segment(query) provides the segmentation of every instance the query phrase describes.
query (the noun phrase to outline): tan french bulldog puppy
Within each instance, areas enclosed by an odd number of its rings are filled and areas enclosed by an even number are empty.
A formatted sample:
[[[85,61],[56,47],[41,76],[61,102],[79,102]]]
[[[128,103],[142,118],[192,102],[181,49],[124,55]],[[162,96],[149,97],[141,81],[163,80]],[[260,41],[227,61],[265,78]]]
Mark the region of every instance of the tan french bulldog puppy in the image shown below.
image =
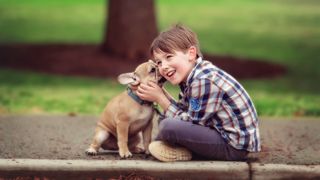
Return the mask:
[[[149,154],[148,147],[151,141],[152,129],[152,120],[154,113],[153,103],[141,100],[135,93],[136,90],[140,83],[146,83],[149,81],[157,82],[161,87],[165,80],[165,79],[160,76],[155,64],[150,60],[147,62],[143,63],[136,68],[134,72],[126,73],[119,75],[118,81],[122,84],[128,85],[128,89],[112,99],[110,101],[105,108],[97,124],[93,141],[89,148],[86,150],[86,154],[91,155],[96,155],[100,147],[111,150],[119,150],[119,154],[121,158],[127,158],[132,156],[132,153],[144,153]],[[138,146],[141,140],[140,131],[142,133],[144,149]]]

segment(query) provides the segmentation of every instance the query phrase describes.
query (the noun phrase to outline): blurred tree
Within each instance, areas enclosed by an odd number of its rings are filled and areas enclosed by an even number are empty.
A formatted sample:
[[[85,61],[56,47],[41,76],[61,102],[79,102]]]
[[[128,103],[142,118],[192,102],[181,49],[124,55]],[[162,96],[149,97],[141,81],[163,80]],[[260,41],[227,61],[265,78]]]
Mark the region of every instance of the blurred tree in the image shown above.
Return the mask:
[[[108,11],[108,21],[106,24],[106,29],[103,44],[102,46],[104,51],[111,54],[131,59],[138,58],[145,58],[149,56],[149,47],[151,43],[158,33],[157,30],[155,10],[154,4],[154,0],[109,0]]]

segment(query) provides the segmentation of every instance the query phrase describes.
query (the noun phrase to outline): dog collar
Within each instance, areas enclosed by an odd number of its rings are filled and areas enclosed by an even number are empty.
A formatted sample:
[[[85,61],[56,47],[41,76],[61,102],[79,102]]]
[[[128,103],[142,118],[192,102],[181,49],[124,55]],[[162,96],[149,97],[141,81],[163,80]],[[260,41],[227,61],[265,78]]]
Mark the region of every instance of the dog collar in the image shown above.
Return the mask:
[[[134,100],[141,105],[151,105],[154,103],[140,99],[140,97],[133,93],[132,89],[128,87],[127,90],[129,96]]]

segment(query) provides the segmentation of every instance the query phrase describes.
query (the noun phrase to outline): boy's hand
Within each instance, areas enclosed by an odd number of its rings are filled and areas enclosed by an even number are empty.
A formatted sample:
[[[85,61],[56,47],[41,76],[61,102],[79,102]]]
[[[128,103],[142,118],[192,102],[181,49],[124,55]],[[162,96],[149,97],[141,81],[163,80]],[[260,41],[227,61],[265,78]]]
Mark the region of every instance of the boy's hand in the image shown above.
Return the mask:
[[[156,83],[150,81],[146,84],[140,84],[137,90],[137,95],[143,100],[145,100],[153,102],[159,102],[160,98],[165,95],[164,94],[162,90]]]
[[[137,94],[141,99],[153,102],[155,102],[160,105],[163,110],[167,110],[170,104],[170,102],[168,98],[164,93],[162,88],[160,87],[155,83],[150,81],[146,84],[140,84],[139,88],[138,86]]]

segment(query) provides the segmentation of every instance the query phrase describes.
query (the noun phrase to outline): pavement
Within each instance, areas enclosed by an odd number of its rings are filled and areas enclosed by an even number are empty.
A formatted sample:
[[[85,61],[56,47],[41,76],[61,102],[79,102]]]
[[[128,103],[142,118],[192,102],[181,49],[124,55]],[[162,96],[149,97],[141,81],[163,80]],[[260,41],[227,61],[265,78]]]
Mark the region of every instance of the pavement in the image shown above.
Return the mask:
[[[260,130],[262,142],[262,151],[258,153],[251,153],[247,162],[233,162],[196,159],[186,162],[161,163],[152,157],[141,154],[134,154],[133,158],[121,160],[115,151],[102,151],[96,156],[86,156],[84,152],[92,140],[95,126],[98,117],[94,116],[47,116],[43,115],[23,116],[1,115],[0,120],[0,178],[29,177],[35,179],[45,177],[57,179],[80,179],[97,178],[132,179],[136,178],[145,179],[260,179],[320,179],[320,118],[260,118]],[[157,126],[155,122],[153,136],[157,134]]]

